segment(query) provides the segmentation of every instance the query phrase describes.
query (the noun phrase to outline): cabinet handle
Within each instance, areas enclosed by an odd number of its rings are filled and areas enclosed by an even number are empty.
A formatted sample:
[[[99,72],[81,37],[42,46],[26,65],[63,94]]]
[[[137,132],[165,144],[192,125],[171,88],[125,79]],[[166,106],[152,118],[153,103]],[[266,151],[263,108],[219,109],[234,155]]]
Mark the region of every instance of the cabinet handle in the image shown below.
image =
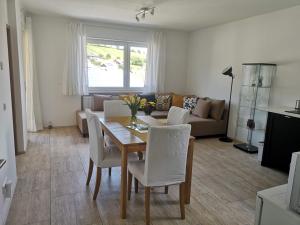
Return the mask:
[[[285,118],[290,119],[292,117],[285,115],[284,116]]]

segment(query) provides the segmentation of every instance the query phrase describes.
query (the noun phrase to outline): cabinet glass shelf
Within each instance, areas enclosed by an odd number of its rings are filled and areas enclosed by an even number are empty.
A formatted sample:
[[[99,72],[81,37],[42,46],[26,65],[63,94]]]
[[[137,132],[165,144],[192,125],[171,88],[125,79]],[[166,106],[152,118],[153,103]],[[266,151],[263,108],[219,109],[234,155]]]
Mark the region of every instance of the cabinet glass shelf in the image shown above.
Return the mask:
[[[240,94],[236,128],[236,139],[246,142],[249,145],[258,146],[258,143],[264,141],[265,129],[266,129],[267,113],[256,108],[266,108],[269,104],[270,92],[272,84],[272,79],[275,74],[276,70],[276,65],[272,64],[252,63],[250,64],[243,64],[242,67],[243,71],[241,85],[240,90]],[[250,129],[248,126],[249,124],[255,126]]]

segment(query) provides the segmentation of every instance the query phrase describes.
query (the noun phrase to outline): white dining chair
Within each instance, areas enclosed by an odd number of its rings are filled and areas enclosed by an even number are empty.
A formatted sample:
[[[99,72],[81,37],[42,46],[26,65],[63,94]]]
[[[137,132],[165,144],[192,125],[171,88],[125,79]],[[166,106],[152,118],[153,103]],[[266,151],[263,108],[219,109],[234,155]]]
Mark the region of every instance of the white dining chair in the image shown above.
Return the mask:
[[[186,124],[188,121],[188,119],[190,112],[189,110],[174,106],[172,106],[169,111],[168,113],[167,120],[167,124],[170,125]]]
[[[145,160],[136,161],[128,163],[128,198],[130,201],[132,177],[135,177],[145,188],[145,203],[146,225],[150,224],[150,193],[151,187],[157,187],[178,184],[180,185],[180,204],[181,218],[184,219],[185,217],[184,201],[185,197],[185,178],[187,154],[191,129],[191,125],[187,124],[180,125],[166,126],[154,127],[150,127],[148,133],[148,140],[147,142]]]
[[[113,117],[120,117],[131,116],[131,112],[129,108],[125,103],[123,100],[107,100],[103,102],[104,116],[104,118]],[[110,145],[114,145],[113,141],[108,137],[109,136],[104,135],[105,139],[105,143],[107,143]],[[109,168],[109,175],[111,175],[111,168]]]
[[[189,110],[174,106],[172,106],[169,111],[168,113],[167,120],[167,125],[172,125],[187,124],[188,120],[188,119],[190,112]],[[165,186],[165,194],[168,194],[168,186]]]
[[[131,116],[131,112],[129,108],[125,103],[123,100],[111,100],[107,101],[104,101],[103,105],[104,107],[104,118],[112,117],[116,117]]]
[[[96,179],[95,191],[94,189],[93,199],[95,200],[99,191],[101,180],[102,168],[108,168],[117,167],[121,166],[121,154],[119,149],[115,146],[104,144],[104,137],[101,128],[101,124],[97,115],[98,114],[92,113],[88,108],[86,111],[87,119],[89,134],[89,151],[90,155],[88,175],[86,185],[89,185],[93,170],[94,164],[97,168]],[[128,161],[134,160],[138,160],[136,154],[128,154]]]

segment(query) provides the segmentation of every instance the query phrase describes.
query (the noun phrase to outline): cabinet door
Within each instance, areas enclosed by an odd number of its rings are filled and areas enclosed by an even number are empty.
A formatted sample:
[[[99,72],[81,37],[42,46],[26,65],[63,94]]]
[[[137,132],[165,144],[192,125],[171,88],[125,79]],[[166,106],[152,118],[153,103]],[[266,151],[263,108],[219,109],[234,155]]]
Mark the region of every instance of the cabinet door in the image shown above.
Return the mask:
[[[262,165],[278,169],[283,171],[288,172],[292,153],[296,151],[300,151],[300,138],[299,134],[300,126],[300,119],[279,114],[269,113],[268,118],[266,134],[263,156]]]

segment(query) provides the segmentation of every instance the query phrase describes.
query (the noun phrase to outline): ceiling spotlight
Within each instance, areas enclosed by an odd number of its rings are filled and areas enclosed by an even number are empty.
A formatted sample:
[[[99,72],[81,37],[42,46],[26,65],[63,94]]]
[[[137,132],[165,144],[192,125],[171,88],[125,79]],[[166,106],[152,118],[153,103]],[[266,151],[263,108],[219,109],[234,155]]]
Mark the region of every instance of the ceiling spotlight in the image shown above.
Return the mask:
[[[148,14],[154,15],[155,7],[143,7],[139,9],[137,15],[136,13],[136,18],[135,16],[137,23],[138,21],[139,23],[140,19],[145,19],[147,13]]]

